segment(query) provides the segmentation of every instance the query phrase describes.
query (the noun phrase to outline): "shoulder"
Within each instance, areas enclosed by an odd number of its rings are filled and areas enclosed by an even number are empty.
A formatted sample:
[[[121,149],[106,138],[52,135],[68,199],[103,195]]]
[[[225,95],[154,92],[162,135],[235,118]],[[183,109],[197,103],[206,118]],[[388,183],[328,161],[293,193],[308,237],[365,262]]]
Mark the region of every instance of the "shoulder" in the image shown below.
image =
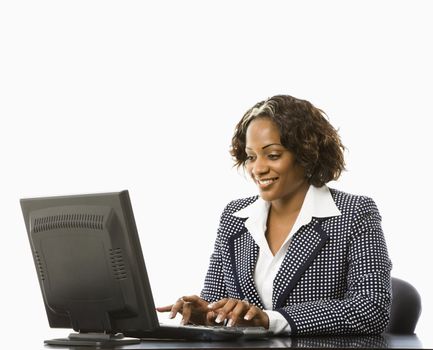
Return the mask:
[[[258,195],[253,196],[239,199],[231,200],[225,207],[222,216],[229,215],[241,210],[258,200]]]
[[[218,236],[220,240],[220,243],[226,242],[226,240],[234,234],[241,231],[243,227],[245,219],[237,216],[233,214],[247,207],[258,200],[258,195],[250,197],[243,198],[230,201],[225,207],[220,217],[220,221],[218,231]]]
[[[329,188],[331,194],[333,198],[336,205],[342,214],[351,215],[353,218],[366,216],[371,215],[379,215],[379,211],[375,202],[371,197],[364,195],[358,195],[347,193],[346,192],[331,188]]]

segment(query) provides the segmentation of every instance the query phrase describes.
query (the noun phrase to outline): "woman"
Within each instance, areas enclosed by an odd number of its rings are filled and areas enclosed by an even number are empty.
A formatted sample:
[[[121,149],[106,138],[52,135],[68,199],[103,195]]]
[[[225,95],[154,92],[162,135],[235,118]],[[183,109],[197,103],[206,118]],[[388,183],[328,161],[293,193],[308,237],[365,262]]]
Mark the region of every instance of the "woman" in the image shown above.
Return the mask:
[[[322,112],[307,101],[284,95],[279,95],[258,103],[245,114],[236,127],[231,152],[238,166],[244,166],[258,187],[259,196],[236,200],[229,203],[222,214],[215,245],[201,295],[181,297],[174,305],[158,308],[162,312],[170,311],[171,319],[179,312],[183,315],[182,323],[215,324],[262,326],[278,334],[375,334],[383,332],[388,322],[391,299],[390,275],[391,265],[381,227],[381,217],[373,200],[367,197],[348,194],[325,186],[329,181],[336,180],[344,169],[343,146],[336,131],[329,123]]]

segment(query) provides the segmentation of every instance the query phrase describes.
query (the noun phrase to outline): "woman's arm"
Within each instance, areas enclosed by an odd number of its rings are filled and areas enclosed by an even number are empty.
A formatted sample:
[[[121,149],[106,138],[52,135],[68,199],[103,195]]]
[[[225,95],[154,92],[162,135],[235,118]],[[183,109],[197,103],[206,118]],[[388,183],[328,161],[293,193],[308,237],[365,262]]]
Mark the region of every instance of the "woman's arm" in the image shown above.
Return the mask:
[[[214,248],[213,252],[211,256],[209,265],[205,279],[203,288],[200,295],[203,299],[209,302],[214,302],[227,297],[228,295],[226,289],[224,278],[223,267],[220,249],[220,242],[222,230],[222,224],[223,218],[226,212],[230,205],[230,202],[224,210],[220,218],[219,227],[217,231],[217,237],[214,244]]]

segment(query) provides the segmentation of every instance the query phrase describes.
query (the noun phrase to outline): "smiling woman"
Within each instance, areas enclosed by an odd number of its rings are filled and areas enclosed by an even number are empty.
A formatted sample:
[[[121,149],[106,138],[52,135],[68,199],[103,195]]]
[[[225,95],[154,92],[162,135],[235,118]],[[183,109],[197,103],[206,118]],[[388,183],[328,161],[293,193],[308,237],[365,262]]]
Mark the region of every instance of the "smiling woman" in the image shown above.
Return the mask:
[[[183,296],[175,304],[159,308],[160,312],[170,311],[173,318],[178,312],[183,315],[182,323],[220,324],[226,319],[227,325],[262,326],[277,334],[374,334],[383,332],[388,322],[391,302],[390,274],[391,266],[381,226],[381,217],[373,200],[367,197],[348,194],[325,186],[329,181],[336,180],[344,169],[343,146],[337,132],[327,120],[324,113],[309,102],[285,95],[279,95],[258,103],[246,112],[238,124],[233,137],[231,153],[237,166],[244,166],[257,186],[259,195],[230,202],[223,213],[201,296]]]

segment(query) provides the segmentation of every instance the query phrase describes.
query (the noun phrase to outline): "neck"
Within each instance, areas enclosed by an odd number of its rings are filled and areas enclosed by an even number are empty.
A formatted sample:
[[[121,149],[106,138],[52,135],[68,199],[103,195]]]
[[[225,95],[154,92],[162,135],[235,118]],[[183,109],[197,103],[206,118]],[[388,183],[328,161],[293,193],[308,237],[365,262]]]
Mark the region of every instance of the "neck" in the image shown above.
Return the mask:
[[[305,197],[310,185],[305,181],[296,188],[296,190],[291,193],[283,198],[277,200],[271,201],[271,208],[275,215],[287,215],[294,214],[299,212],[303,204]]]

